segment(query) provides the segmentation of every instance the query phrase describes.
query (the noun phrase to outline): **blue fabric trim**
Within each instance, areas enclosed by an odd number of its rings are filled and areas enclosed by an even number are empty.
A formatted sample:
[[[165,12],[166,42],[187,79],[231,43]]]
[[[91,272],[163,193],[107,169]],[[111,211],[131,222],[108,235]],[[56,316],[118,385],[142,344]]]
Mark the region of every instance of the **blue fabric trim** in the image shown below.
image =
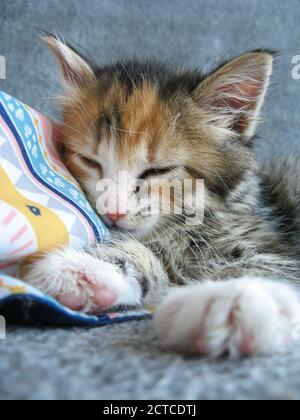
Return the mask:
[[[28,158],[27,154],[22,141],[14,125],[6,111],[2,103],[0,101],[0,116],[2,116],[4,120],[10,129],[17,141],[28,168],[36,179],[43,185],[65,201],[72,205],[75,208],[82,214],[91,226],[95,236],[97,242],[99,242],[101,239],[100,233],[97,227],[91,219],[76,203],[72,202],[69,198],[62,194],[47,183],[37,174]]]
[[[49,298],[44,298],[28,294],[11,295],[0,300],[0,315],[4,317],[8,324],[39,326],[64,327],[77,326],[96,327],[129,321],[150,319],[153,317],[147,313],[127,315],[120,313],[118,317],[112,318],[106,315],[96,316],[86,315],[70,311],[65,308],[55,301]]]

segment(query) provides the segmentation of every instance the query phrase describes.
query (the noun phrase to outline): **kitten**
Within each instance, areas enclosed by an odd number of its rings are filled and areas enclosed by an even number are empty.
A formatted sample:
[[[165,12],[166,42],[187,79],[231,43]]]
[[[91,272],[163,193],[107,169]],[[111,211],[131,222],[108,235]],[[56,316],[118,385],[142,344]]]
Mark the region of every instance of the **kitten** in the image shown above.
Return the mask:
[[[300,277],[299,248],[300,221],[299,188],[297,175],[300,171],[299,162],[271,164],[269,168],[259,168],[253,152],[257,123],[272,71],[273,55],[269,51],[250,52],[222,65],[210,74],[204,75],[197,71],[181,71],[158,63],[129,61],[101,68],[95,66],[66,44],[50,35],[45,40],[58,59],[62,72],[64,86],[62,136],[64,162],[77,179],[107,225],[113,227],[112,239],[91,249],[79,251],[65,249],[48,254],[34,265],[25,280],[58,299],[61,303],[75,310],[97,313],[119,306],[138,307],[154,303],[159,304],[155,317],[155,324],[166,346],[181,351],[216,356],[226,353],[233,357],[268,353],[282,349],[292,338],[292,330],[300,320],[300,303],[293,287]],[[164,178],[170,180],[205,179],[204,221],[200,224],[188,224],[186,214],[143,214],[142,208],[151,206],[148,195],[151,180]],[[140,189],[134,184],[129,197],[130,211],[110,213],[99,207],[96,186],[99,179],[110,178],[117,185],[119,171],[127,171],[130,180],[143,179],[149,188]],[[158,201],[161,197],[161,191],[150,191]],[[187,201],[192,199],[194,191],[187,190]]]

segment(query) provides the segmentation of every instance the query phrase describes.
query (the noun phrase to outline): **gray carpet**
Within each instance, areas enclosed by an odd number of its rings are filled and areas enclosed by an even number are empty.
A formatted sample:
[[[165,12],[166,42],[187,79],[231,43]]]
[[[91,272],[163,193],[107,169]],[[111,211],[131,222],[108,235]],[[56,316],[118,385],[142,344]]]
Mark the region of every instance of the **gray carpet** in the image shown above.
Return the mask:
[[[248,50],[266,47],[279,50],[271,92],[268,96],[258,149],[259,156],[267,157],[271,154],[283,154],[299,152],[299,125],[300,81],[292,80],[292,57],[300,54],[300,9],[298,0],[253,0],[249,2],[238,0],[101,0],[12,0],[0,0],[0,54],[7,59],[7,81],[0,80],[0,88],[50,115],[56,115],[53,102],[48,99],[57,93],[54,61],[40,42],[33,27],[47,28],[64,35],[66,39],[94,54],[103,65],[116,57],[121,58],[130,55],[157,57],[175,63],[207,68],[218,60]],[[57,330],[9,329],[7,341],[0,342],[0,398],[206,398],[237,398],[300,399],[300,346],[296,346],[288,355],[232,363],[225,361],[188,360],[176,355],[163,353],[154,337],[149,321],[93,330]]]
[[[300,384],[299,363],[300,345],[285,355],[268,358],[252,359],[236,362],[187,359],[175,354],[163,352],[153,332],[151,321],[117,325],[101,329],[89,330],[76,329],[64,330],[40,330],[15,328],[8,331],[7,341],[0,343],[0,398],[5,399],[15,398],[22,399],[159,399],[281,399],[295,400],[300,398]]]

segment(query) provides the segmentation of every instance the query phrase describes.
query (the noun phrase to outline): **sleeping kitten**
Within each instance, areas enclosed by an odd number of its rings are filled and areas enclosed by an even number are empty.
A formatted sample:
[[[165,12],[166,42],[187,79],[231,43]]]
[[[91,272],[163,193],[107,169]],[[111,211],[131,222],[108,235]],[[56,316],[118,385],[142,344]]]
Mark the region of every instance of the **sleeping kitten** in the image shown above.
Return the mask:
[[[253,146],[258,119],[272,70],[273,56],[268,52],[250,52],[224,64],[207,76],[199,72],[174,69],[158,63],[121,62],[99,69],[57,38],[49,36],[45,40],[60,61],[64,87],[62,136],[64,160],[107,225],[114,228],[111,240],[92,249],[78,251],[66,249],[48,254],[33,266],[26,281],[58,299],[61,303],[75,310],[97,313],[119,306],[138,307],[159,302],[155,323],[165,344],[171,348],[187,352],[216,356],[226,353],[233,357],[242,355],[261,354],[279,350],[292,340],[292,331],[300,320],[300,302],[292,288],[300,277],[299,253],[300,215],[298,176],[300,169],[298,162],[278,163],[267,168],[259,168],[253,153]],[[164,178],[168,180],[205,179],[204,221],[190,225],[185,214],[144,213],[142,209],[152,207],[148,197],[149,189],[156,200],[160,201],[162,192],[151,187],[151,181]],[[110,178],[117,187],[120,171],[126,171],[133,186],[129,195],[129,211],[120,210],[122,197],[116,198],[119,211],[108,212],[99,205],[98,179]],[[193,189],[185,191],[186,201],[192,200],[194,193]],[[144,179],[147,188],[139,188],[135,179]],[[173,193],[172,200],[176,206],[176,197]]]

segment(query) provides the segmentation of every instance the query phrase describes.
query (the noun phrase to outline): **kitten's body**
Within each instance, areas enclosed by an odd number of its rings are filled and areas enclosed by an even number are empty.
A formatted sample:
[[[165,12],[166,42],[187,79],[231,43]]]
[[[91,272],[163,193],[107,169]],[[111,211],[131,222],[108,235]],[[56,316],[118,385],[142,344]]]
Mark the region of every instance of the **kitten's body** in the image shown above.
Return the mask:
[[[203,224],[187,224],[184,216],[166,215],[143,217],[138,206],[137,191],[133,191],[130,200],[136,204],[136,212],[129,214],[104,214],[103,218],[110,226],[113,222],[124,232],[115,234],[111,241],[84,252],[65,250],[48,255],[34,266],[27,277],[28,281],[56,297],[71,308],[97,312],[115,306],[138,306],[148,303],[160,303],[168,293],[156,316],[157,325],[167,345],[187,351],[216,355],[228,351],[231,355],[263,353],[279,349],[290,339],[293,325],[299,321],[300,305],[295,294],[285,283],[296,284],[300,278],[300,218],[298,177],[300,173],[299,162],[277,162],[267,170],[258,169],[251,149],[256,122],[271,72],[271,55],[267,53],[251,53],[223,66],[207,78],[196,72],[174,72],[161,65],[127,63],[95,70],[67,46],[52,38],[47,41],[61,61],[68,92],[64,110],[64,124],[62,130],[65,158],[69,168],[81,183],[93,204],[97,199],[95,185],[98,178],[110,177],[116,182],[117,172],[127,170],[131,177],[157,178],[162,171],[170,179],[203,178],[205,182],[205,215]],[[171,293],[168,289],[184,285]]]

